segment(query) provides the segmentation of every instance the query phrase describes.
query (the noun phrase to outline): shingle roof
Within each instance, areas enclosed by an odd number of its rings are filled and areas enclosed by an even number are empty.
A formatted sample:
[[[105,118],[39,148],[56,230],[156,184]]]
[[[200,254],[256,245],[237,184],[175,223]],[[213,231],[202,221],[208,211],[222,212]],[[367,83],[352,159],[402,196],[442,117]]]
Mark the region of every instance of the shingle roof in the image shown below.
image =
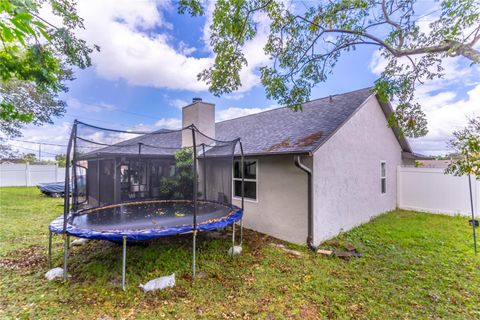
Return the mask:
[[[311,101],[304,104],[301,112],[295,112],[287,107],[275,109],[255,114],[216,123],[216,139],[227,140],[240,137],[246,154],[303,153],[307,153],[314,150],[325,141],[353,114],[372,93],[370,88],[363,89]]]
[[[346,93],[332,96],[311,101],[304,104],[301,111],[295,112],[286,107],[271,110],[216,123],[216,139],[226,141],[241,138],[245,155],[261,155],[291,153],[306,153],[313,152],[322,144],[352,116],[372,94],[370,87]],[[136,143],[141,142],[153,146],[167,146],[171,148],[181,148],[181,132],[177,131],[166,134],[151,134],[134,139]],[[409,152],[411,151],[405,139],[398,134],[398,130],[394,130],[398,140],[404,151]],[[171,150],[151,149],[147,152],[147,149],[142,149],[142,153],[171,154]],[[387,117],[391,111],[391,105],[382,103],[382,108]],[[138,152],[137,147],[133,146],[132,153]],[[129,144],[134,140],[128,140]]]

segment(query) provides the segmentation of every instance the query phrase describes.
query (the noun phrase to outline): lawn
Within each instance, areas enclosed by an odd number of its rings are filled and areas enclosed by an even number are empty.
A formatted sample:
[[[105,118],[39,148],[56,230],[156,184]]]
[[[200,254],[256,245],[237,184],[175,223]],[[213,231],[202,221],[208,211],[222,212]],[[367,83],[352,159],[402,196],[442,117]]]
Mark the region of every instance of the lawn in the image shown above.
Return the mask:
[[[68,283],[45,281],[44,274],[48,269],[47,263],[48,223],[62,212],[61,200],[45,197],[34,188],[0,188],[0,318],[138,319],[167,318],[210,318],[219,319],[250,318],[287,319],[345,318],[374,319],[423,318],[480,319],[480,258],[472,253],[471,231],[466,218],[454,217],[397,210],[381,216],[369,223],[339,236],[323,246],[328,247],[352,244],[363,254],[363,258],[347,260],[313,254],[302,246],[286,245],[303,253],[301,257],[296,257],[268,244],[279,241],[254,232],[246,232],[243,254],[233,259],[226,254],[231,238],[209,238],[203,235],[199,239],[198,264],[202,277],[192,282],[190,275],[191,253],[191,237],[167,238],[127,247],[127,291],[121,291],[121,246],[111,243],[93,241],[82,247],[72,247],[69,271],[72,277]],[[146,294],[136,286],[150,279],[176,272],[177,286],[167,290]],[[62,266],[62,238],[57,236],[54,240],[54,266]]]

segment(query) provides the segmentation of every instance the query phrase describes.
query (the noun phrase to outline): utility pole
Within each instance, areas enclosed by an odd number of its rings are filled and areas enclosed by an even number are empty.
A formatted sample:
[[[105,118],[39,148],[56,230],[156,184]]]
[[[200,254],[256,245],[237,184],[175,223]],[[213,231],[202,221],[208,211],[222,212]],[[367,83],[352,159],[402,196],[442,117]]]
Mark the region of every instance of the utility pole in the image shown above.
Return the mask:
[[[41,148],[42,144],[40,142],[39,145],[39,152],[38,150],[39,158],[40,163],[42,159],[41,156]]]

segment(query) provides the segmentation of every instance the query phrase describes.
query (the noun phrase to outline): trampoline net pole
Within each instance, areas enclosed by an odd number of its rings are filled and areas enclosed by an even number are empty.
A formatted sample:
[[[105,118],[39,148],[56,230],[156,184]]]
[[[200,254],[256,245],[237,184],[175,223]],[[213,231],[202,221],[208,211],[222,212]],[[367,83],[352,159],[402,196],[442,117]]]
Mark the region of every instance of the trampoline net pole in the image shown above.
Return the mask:
[[[242,214],[242,218],[240,221],[240,246],[242,245],[243,241],[243,224],[244,204],[244,188],[245,190],[244,176],[245,172],[244,171],[244,154],[242,142],[241,141],[239,142],[241,154],[241,171],[242,173],[241,178],[242,176],[241,185],[241,204]]]
[[[203,199],[206,200],[207,200],[207,175],[206,160],[205,147],[205,143],[202,143],[202,150],[203,156],[202,154],[203,162]]]
[[[66,161],[65,179],[64,194],[64,204],[63,225],[64,247],[64,263],[63,277],[66,282],[67,279],[67,269],[68,247],[68,236],[66,231],[67,227],[67,222],[68,216],[70,209],[70,164],[72,144],[76,137],[77,121],[75,120],[73,125],[72,130],[68,144],[67,148]]]
[[[195,279],[196,273],[196,245],[197,223],[197,212],[198,208],[197,197],[197,161],[196,140],[195,129],[193,126],[191,130],[192,130],[193,164],[193,202],[194,206],[193,211],[193,245],[192,278]]]
[[[72,180],[71,187],[71,207],[72,211],[78,210],[77,209],[77,186],[76,165],[76,140],[77,142],[76,136],[73,141],[72,148],[73,146],[72,166],[72,172],[71,182]]]
[[[98,155],[96,162],[97,162],[96,169],[96,177],[97,183],[98,201],[98,206],[101,206],[101,196],[100,179],[100,158]]]

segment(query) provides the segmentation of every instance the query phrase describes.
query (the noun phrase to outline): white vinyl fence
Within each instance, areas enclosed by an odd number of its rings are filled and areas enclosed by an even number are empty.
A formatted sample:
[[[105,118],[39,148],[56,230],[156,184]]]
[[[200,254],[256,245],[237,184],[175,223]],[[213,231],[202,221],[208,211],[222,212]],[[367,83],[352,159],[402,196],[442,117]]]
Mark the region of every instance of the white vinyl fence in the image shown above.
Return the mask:
[[[444,169],[434,168],[398,167],[397,176],[397,203],[399,208],[419,211],[423,211],[436,213],[470,215],[471,211],[468,181],[468,176],[462,176],[460,177],[444,174]],[[472,175],[472,189],[475,213],[478,214],[480,207],[480,183]]]
[[[39,183],[43,183],[64,181],[65,177],[65,168],[60,168],[56,165],[33,165],[26,163],[19,164],[0,164],[0,187],[9,186],[34,186]]]

